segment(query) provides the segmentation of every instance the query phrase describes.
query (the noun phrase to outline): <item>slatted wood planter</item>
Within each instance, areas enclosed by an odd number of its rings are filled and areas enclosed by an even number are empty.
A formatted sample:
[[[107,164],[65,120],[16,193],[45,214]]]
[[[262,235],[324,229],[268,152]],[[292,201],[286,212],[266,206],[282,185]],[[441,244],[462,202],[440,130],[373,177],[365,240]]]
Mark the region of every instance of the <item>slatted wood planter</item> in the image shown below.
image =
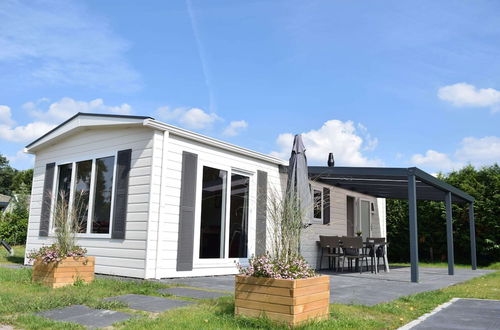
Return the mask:
[[[35,260],[33,267],[32,277],[32,281],[48,286],[52,288],[56,288],[74,284],[76,281],[80,280],[90,284],[94,279],[94,275],[95,257],[67,257],[59,262],[55,262],[47,264],[44,263],[40,260]]]
[[[269,319],[286,323],[293,326],[309,320],[323,320],[328,318],[329,311],[330,284],[328,275],[305,279],[290,280],[282,279],[259,278],[241,275],[236,276],[235,295],[235,314],[253,317],[259,317],[265,314]]]

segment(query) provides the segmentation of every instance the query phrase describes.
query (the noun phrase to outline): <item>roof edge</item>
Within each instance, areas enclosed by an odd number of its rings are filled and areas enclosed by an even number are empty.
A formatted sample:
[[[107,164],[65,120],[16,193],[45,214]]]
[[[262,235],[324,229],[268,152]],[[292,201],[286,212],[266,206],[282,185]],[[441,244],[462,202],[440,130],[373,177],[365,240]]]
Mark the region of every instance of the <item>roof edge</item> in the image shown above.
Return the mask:
[[[25,150],[28,149],[35,144],[60,128],[70,122],[74,119],[80,116],[101,117],[122,118],[135,119],[139,119],[143,120],[148,119],[154,119],[154,118],[147,116],[124,115],[114,114],[89,113],[81,112],[79,112],[74,115],[62,123],[58,125],[32,142],[25,146]]]
[[[262,160],[271,163],[279,165],[285,165],[287,162],[276,157],[268,155],[249,149],[245,148],[220,140],[188,130],[181,128],[150,118],[144,121],[144,126],[146,126],[170,132],[171,133],[188,139],[198,141],[203,143],[209,145],[233,152],[253,158]]]

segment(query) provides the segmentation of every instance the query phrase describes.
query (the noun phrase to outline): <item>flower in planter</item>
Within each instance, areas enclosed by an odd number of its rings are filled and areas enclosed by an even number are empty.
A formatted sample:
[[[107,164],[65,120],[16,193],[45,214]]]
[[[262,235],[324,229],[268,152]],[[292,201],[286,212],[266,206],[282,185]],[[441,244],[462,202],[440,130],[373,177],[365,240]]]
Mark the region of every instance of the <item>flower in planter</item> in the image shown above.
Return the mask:
[[[74,246],[72,250],[63,252],[59,245],[56,243],[49,246],[44,246],[37,250],[31,251],[27,256],[30,260],[35,261],[33,260],[41,259],[43,263],[47,264],[53,262],[59,262],[67,257],[83,257],[87,254],[87,250],[78,246]]]
[[[362,235],[362,232],[361,231],[357,231],[356,234],[358,237]]]
[[[309,278],[318,276],[312,268],[307,263],[302,256],[298,255],[287,259],[288,260],[273,258],[267,254],[265,255],[250,258],[248,267],[238,265],[238,268],[241,274],[249,276],[280,279],[296,279]]]

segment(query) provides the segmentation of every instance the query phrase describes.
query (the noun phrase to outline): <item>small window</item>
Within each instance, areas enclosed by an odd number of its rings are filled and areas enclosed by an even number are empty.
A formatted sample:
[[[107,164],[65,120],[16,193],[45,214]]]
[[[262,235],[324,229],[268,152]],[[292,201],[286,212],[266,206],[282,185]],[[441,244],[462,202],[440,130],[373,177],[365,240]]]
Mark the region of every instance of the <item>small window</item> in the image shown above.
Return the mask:
[[[60,165],[58,167],[57,191],[56,202],[61,203],[63,198],[66,205],[71,205],[72,213],[76,215],[78,223],[78,232],[84,234],[94,233],[99,234],[110,234],[111,207],[113,194],[113,187],[115,163],[115,156],[106,157],[86,160]]]
[[[322,200],[322,192],[323,191],[314,189],[313,191],[314,203],[314,210],[313,208],[314,219],[318,220],[322,220],[322,213],[323,209]]]

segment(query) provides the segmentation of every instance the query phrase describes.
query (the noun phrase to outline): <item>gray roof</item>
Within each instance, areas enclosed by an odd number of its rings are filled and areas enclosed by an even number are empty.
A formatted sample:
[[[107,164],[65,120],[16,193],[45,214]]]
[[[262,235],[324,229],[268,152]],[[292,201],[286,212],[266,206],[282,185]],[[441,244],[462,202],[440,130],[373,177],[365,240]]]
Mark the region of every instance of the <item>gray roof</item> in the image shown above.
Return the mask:
[[[404,168],[351,167],[335,167],[309,166],[309,175],[310,179],[346,189],[381,198],[400,199],[408,199],[408,175],[415,175],[416,181],[416,194],[418,200],[444,201],[445,193],[451,192],[452,196],[452,201],[457,202],[469,203],[474,201],[474,198],[465,192],[447,183],[416,167]],[[287,171],[286,167],[281,167],[283,172]]]

